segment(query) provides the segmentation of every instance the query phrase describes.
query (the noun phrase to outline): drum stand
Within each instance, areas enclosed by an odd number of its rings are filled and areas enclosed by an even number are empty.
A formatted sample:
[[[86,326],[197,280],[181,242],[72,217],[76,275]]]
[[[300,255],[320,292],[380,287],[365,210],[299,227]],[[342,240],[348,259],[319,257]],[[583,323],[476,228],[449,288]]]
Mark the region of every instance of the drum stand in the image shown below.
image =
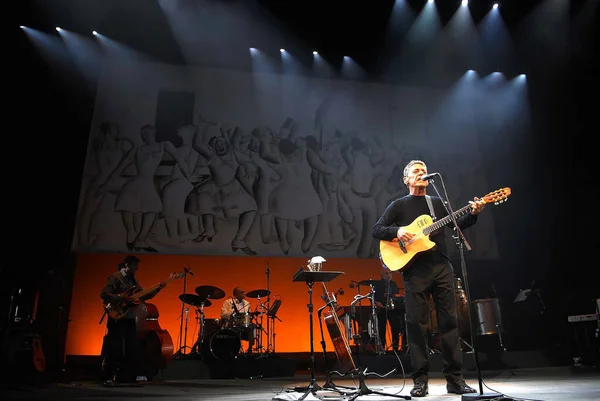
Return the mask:
[[[187,343],[187,335],[189,319],[189,309],[191,308],[187,307],[189,308],[184,308],[185,318],[185,324],[183,341],[183,345],[181,345],[182,338],[180,336],[180,347],[179,349],[174,355],[176,359],[180,359],[184,357],[186,348],[190,348],[191,351],[193,351],[193,347],[191,348],[186,345]],[[182,317],[181,324],[182,326],[183,324],[183,319]]]
[[[192,347],[192,353],[199,354],[202,348],[204,340],[205,317],[204,310],[205,302],[201,302],[200,307],[196,307],[196,314],[200,313],[200,328],[198,338],[196,342]],[[187,323],[186,325],[186,334],[187,332]]]

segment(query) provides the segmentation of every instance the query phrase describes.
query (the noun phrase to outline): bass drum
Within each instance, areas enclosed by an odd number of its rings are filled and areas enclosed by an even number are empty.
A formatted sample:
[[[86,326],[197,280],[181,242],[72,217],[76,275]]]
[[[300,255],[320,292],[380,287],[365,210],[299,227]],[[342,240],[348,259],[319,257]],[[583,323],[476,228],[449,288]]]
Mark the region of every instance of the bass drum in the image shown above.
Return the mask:
[[[218,331],[214,334],[210,340],[209,347],[210,345],[210,352],[213,357],[217,359],[234,359],[239,353],[241,346],[241,340],[237,331],[226,328]]]

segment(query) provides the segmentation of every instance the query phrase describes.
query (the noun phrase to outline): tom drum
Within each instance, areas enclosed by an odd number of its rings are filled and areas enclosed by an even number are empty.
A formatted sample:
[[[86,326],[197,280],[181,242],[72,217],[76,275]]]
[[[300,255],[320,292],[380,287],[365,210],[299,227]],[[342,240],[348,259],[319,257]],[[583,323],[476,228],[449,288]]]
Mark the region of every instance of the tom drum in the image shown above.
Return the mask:
[[[480,335],[502,334],[503,330],[499,300],[496,298],[491,298],[489,299],[484,299],[474,300],[472,303],[474,307],[477,318],[477,325],[475,329],[475,334]]]

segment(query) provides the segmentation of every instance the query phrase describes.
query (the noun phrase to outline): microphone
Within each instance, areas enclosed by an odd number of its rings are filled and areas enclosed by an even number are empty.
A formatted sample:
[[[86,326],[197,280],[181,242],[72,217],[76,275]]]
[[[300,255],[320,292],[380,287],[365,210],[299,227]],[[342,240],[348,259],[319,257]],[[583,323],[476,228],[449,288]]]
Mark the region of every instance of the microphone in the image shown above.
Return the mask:
[[[184,272],[185,271],[188,273],[193,276],[194,275],[192,271],[189,267],[185,266],[184,268]]]
[[[436,172],[433,173],[427,174],[426,174],[420,177],[421,180],[426,181],[427,181],[433,178],[435,176],[440,174]]]
[[[232,299],[232,304],[233,314],[238,314],[238,311],[235,303],[235,299],[236,298]]]

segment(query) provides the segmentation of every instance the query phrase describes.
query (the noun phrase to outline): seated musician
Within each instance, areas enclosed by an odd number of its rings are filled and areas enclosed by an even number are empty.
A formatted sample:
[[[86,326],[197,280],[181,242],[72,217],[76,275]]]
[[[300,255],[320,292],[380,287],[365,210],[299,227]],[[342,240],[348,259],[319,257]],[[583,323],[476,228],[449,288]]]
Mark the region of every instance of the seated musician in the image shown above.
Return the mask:
[[[382,278],[375,283],[375,303],[377,307],[377,315],[379,335],[384,349],[386,349],[386,336],[387,324],[389,323],[392,335],[392,339],[391,344],[394,350],[400,351],[400,334],[404,335],[405,331],[404,308],[403,298],[399,293],[399,288],[396,282],[392,280],[392,271],[384,266],[380,272]]]
[[[247,353],[251,353],[254,345],[254,328],[251,324],[246,328],[242,323],[245,319],[250,317],[251,307],[250,302],[245,299],[245,292],[243,288],[239,287],[235,287],[233,291],[233,297],[225,299],[222,305],[220,313],[221,318],[228,326],[240,331],[240,336],[242,340],[248,341]]]

